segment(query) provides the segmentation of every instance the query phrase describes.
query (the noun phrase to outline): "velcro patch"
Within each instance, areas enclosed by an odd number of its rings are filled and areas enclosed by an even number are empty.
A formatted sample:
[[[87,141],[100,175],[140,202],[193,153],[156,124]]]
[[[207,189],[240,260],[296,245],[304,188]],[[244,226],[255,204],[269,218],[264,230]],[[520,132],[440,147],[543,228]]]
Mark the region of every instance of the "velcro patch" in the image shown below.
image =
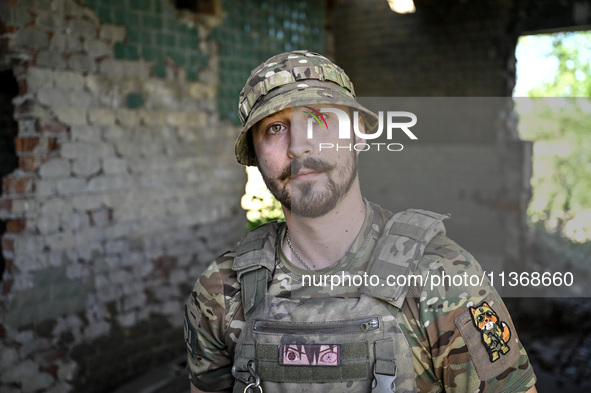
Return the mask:
[[[497,376],[512,367],[516,367],[520,355],[518,339],[508,312],[502,303],[497,303],[492,295],[478,305],[468,308],[455,318],[455,322],[468,349],[471,359],[474,364],[479,377],[483,381]]]
[[[283,344],[279,346],[279,364],[286,366],[311,366],[328,367],[341,365],[341,346],[338,344],[305,344],[301,345],[295,344]]]

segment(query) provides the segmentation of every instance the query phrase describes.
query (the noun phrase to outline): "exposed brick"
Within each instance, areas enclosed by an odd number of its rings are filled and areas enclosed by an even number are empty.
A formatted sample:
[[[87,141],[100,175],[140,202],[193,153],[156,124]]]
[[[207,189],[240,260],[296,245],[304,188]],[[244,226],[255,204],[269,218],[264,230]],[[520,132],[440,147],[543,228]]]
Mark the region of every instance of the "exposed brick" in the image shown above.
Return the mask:
[[[23,219],[14,219],[12,220],[8,220],[6,223],[6,232],[14,233],[18,233],[23,232],[26,228],[26,226],[27,220]]]
[[[33,183],[32,178],[28,177],[7,177],[3,179],[3,193],[8,194],[21,194],[25,193],[32,192],[32,187]]]
[[[47,141],[47,148],[49,152],[51,152],[59,150],[61,146],[58,139],[56,138],[48,138]]]
[[[37,170],[41,165],[44,161],[42,158],[33,156],[27,156],[23,157],[19,157],[19,168],[26,172],[33,172]]]
[[[12,199],[0,198],[0,217],[3,215],[7,215],[11,212],[12,208]]]
[[[23,138],[18,137],[14,139],[15,146],[15,150],[18,152],[29,152],[33,150],[39,144],[40,140],[41,139],[37,137],[33,137]]]

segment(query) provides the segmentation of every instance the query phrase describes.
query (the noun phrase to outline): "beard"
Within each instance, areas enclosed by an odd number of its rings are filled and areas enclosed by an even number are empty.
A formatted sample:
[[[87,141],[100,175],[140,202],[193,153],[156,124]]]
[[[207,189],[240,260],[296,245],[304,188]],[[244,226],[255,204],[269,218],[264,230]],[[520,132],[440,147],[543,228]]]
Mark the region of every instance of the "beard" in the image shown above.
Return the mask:
[[[357,156],[353,150],[348,159],[341,163],[331,164],[323,160],[309,157],[302,159],[292,159],[291,165],[285,169],[277,178],[271,178],[260,168],[260,172],[266,185],[276,199],[286,208],[294,214],[302,217],[313,218],[320,217],[330,212],[349,191],[357,176]],[[289,181],[292,190],[288,190],[286,181],[291,178],[292,173],[297,174],[302,167],[325,175],[327,179],[323,188],[314,181],[295,182]]]

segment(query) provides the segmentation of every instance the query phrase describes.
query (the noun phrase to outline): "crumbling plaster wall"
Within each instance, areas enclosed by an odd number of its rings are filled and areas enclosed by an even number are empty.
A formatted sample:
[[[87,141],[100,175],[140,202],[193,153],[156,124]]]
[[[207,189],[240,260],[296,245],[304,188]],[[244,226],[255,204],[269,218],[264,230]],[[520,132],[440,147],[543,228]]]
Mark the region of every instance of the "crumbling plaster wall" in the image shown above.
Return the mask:
[[[127,377],[182,352],[182,306],[198,273],[218,254],[229,247],[245,229],[244,215],[238,203],[244,190],[245,172],[227,152],[238,132],[237,126],[220,120],[216,108],[219,67],[218,47],[208,38],[212,19],[183,23],[167,0],[82,2],[67,0],[4,0],[0,2],[0,13],[3,59],[9,60],[20,91],[13,101],[18,130],[15,146],[19,168],[4,178],[0,206],[0,219],[7,222],[1,245],[6,264],[2,279],[0,301],[0,389],[4,392],[65,391],[90,392],[106,391]],[[194,49],[195,58],[183,58],[186,46]],[[144,27],[155,34],[148,46]]]

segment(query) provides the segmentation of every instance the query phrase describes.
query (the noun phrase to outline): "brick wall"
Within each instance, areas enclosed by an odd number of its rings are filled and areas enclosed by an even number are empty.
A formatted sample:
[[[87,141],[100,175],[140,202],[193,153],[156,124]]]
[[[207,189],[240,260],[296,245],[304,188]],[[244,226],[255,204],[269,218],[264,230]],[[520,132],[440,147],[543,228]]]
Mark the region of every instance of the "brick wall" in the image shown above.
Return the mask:
[[[216,107],[218,76],[216,46],[208,38],[210,26],[183,23],[168,1],[124,2],[86,2],[85,6],[70,0],[38,1],[1,1],[2,37],[18,87],[8,117],[14,116],[18,130],[12,154],[18,167],[3,172],[3,191],[0,203],[0,217],[7,225],[2,240],[2,253],[8,265],[2,281],[0,325],[0,389],[4,392],[62,391],[102,392],[162,361],[182,354],[182,307],[198,274],[213,257],[231,245],[245,229],[245,220],[239,202],[244,189],[245,175],[243,168],[234,163],[231,147],[238,131],[234,125],[220,122]],[[2,149],[2,159],[11,157]],[[3,111],[9,109],[3,98]]]
[[[289,1],[249,2],[235,0],[212,2],[211,15],[175,10],[172,0],[0,0],[0,63],[7,71],[3,78],[0,121],[15,119],[12,131],[2,130],[0,152],[11,162],[2,169],[3,191],[0,197],[0,219],[6,230],[2,235],[2,254],[7,263],[2,277],[0,303],[0,392],[105,392],[154,365],[183,354],[182,308],[198,275],[213,258],[233,245],[247,227],[240,203],[246,179],[245,169],[234,162],[233,143],[239,130],[233,118],[239,92],[250,70],[273,53],[302,46],[323,51],[324,11],[315,0],[301,1],[294,13]],[[12,80],[13,92],[5,88],[4,80]],[[258,15],[255,21],[245,16],[250,13]]]

